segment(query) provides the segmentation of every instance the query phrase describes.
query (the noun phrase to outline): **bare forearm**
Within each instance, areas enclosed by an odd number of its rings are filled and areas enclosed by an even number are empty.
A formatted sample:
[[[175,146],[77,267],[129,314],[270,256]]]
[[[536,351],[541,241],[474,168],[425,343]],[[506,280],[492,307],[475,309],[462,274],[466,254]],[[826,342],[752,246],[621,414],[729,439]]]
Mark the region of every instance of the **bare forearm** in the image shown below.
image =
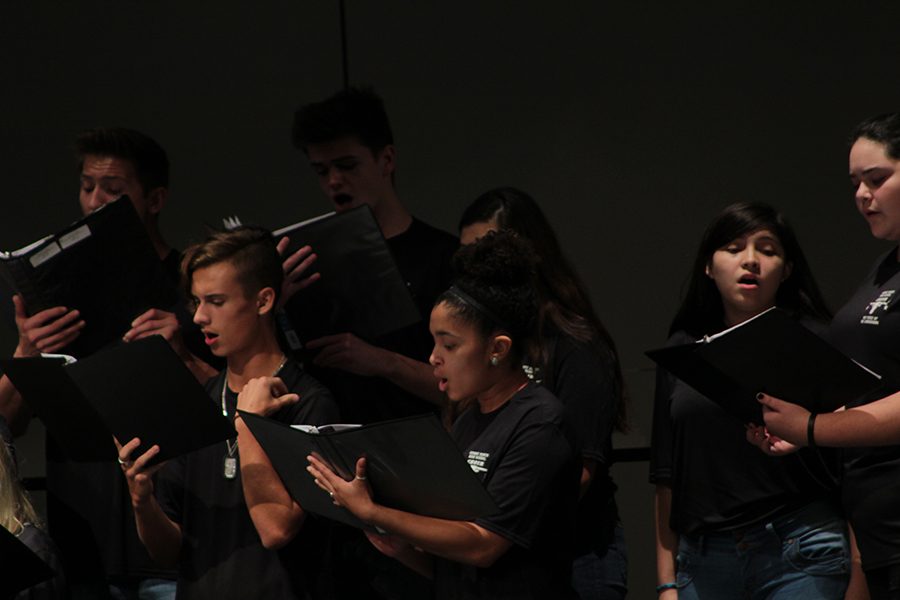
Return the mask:
[[[434,575],[434,559],[432,555],[411,547],[394,558],[407,567],[422,576],[428,579],[433,579]]]
[[[411,544],[431,554],[457,562],[480,567],[488,567],[512,545],[499,535],[487,531],[471,522],[439,519],[396,510],[376,504],[365,514],[358,515],[365,521],[383,530],[407,540]]]
[[[7,376],[0,376],[0,413],[7,422],[15,438],[25,433],[33,411],[23,401],[22,397]]]
[[[175,567],[178,561],[182,540],[182,534],[180,526],[171,520],[163,511],[155,499],[151,496],[140,504],[133,506],[138,535],[153,560],[162,566],[169,568]]]
[[[433,368],[428,364],[402,355],[397,353],[382,349],[381,376],[389,380],[410,393],[436,406],[443,407],[447,402],[446,397],[438,388],[437,381],[433,373]]]
[[[848,587],[845,594],[845,600],[869,600],[869,593],[865,576],[862,567],[861,557],[858,548],[852,527],[848,523],[848,529],[850,552],[850,579]]]
[[[678,543],[678,535],[670,528],[669,523],[671,511],[671,487],[657,484],[655,500],[656,557],[657,584],[671,583],[676,581],[676,559]],[[659,597],[666,597],[662,592]],[[667,595],[673,593],[669,591]]]
[[[894,445],[900,443],[900,392],[872,403],[838,412],[818,414],[816,418],[814,434],[816,443],[821,446],[836,447],[871,446]]]
[[[241,466],[241,477],[245,501],[251,518],[264,546],[271,549],[276,549],[282,547],[295,537],[304,520],[304,511],[290,496],[261,447],[240,417],[235,423],[238,434],[238,442]]]
[[[581,474],[579,486],[579,502],[584,496],[588,490],[592,481],[597,468],[598,462],[597,460],[587,458],[583,458]]]

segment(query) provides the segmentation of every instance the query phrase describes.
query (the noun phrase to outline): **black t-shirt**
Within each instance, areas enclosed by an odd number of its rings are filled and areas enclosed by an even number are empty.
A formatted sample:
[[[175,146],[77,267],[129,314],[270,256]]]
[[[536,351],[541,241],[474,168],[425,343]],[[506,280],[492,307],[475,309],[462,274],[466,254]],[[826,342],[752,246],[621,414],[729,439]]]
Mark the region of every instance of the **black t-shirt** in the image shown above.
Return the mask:
[[[452,279],[450,259],[459,245],[458,238],[414,218],[409,228],[402,233],[386,240],[396,262],[398,269],[405,281],[422,316],[420,322],[380,337],[373,342],[377,346],[419,361],[427,362],[434,344],[428,326],[431,310],[437,297],[449,287]],[[331,389],[340,407],[343,418],[348,422],[363,424],[404,417],[436,410],[432,405],[383,378],[358,376],[338,369],[323,369],[311,364],[307,366],[313,375]]]
[[[591,483],[577,507],[576,554],[580,555],[607,547],[611,541],[618,516],[614,495],[616,487],[609,474],[612,454],[611,436],[615,426],[620,392],[616,379],[617,364],[613,350],[599,338],[588,345],[560,334],[551,339],[549,366],[538,371],[543,385],[563,403],[575,440],[575,444],[583,458],[597,461],[597,467]]]
[[[500,508],[498,514],[475,520],[476,524],[511,541],[513,546],[489,568],[479,568],[439,558],[435,558],[435,588],[437,598],[470,599],[561,599],[575,597],[570,585],[575,505],[577,501],[580,462],[573,448],[560,402],[543,388],[528,385],[497,410],[487,414],[480,413],[477,404],[461,415],[454,425],[452,434],[468,461]]]
[[[879,389],[856,401],[855,405],[865,404],[900,390],[900,266],[896,247],[878,260],[860,287],[834,318],[828,336],[831,342],[845,353],[882,376],[882,385]],[[847,516],[853,526],[864,567],[870,569],[892,564],[900,564],[900,445],[888,447],[845,449],[842,499]]]
[[[181,525],[183,542],[179,558],[178,595],[179,600],[195,598],[220,600],[253,598],[284,599],[306,598],[316,584],[313,580],[319,567],[318,560],[327,545],[327,529],[322,521],[308,517],[296,538],[279,551],[265,549],[252,522],[244,498],[239,465],[239,452],[233,452],[238,461],[238,470],[235,479],[226,479],[223,474],[224,459],[228,453],[226,441],[172,460],[159,474],[156,490],[160,505],[169,517]],[[302,371],[297,363],[289,361],[279,374],[290,391],[300,394],[300,401],[279,411],[272,418],[285,423],[322,425],[339,421],[337,408],[328,390]],[[225,376],[224,372],[207,383],[207,389],[216,403],[220,402]],[[226,394],[227,414],[234,415],[237,395],[229,390]]]
[[[650,471],[650,483],[670,485],[672,489],[671,528],[676,532],[690,534],[730,530],[747,527],[833,493],[831,474],[823,465],[833,466],[834,456],[806,449],[784,457],[769,457],[745,440],[745,424],[715,403],[659,367],[655,394]],[[668,346],[690,343],[695,339],[684,332],[677,332],[668,341]]]

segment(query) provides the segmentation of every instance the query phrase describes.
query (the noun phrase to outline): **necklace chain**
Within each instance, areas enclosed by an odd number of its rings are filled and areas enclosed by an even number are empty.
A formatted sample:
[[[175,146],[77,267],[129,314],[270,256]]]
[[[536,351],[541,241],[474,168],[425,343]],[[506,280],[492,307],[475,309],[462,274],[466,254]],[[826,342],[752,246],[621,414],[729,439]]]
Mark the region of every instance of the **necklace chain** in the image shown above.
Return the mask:
[[[223,474],[226,480],[233,480],[236,478],[238,469],[237,458],[234,458],[238,448],[238,441],[236,437],[234,440],[226,439],[227,453],[224,459],[223,468]],[[221,404],[223,416],[227,418],[226,396],[228,388],[228,369],[226,368],[221,395]],[[286,355],[282,354],[282,359],[272,375],[273,378],[278,375],[286,363],[287,359]]]
[[[221,407],[223,416],[227,418],[228,416],[226,404],[226,395],[228,388],[228,370],[226,366],[225,376],[221,394]],[[272,375],[272,377],[277,376],[285,365],[287,361],[286,355],[282,354],[282,359]]]

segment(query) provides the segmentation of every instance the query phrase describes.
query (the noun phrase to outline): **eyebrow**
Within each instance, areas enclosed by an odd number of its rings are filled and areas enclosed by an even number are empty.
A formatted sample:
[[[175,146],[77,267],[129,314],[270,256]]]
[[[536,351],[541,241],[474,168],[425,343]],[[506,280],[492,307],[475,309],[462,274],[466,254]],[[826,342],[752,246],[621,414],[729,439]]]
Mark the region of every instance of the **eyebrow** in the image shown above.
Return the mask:
[[[866,175],[874,171],[886,169],[890,169],[890,167],[884,166],[875,166],[869,167],[863,170],[859,175]],[[848,176],[851,177],[856,176],[851,172]]]
[[[352,155],[345,155],[333,158],[329,161],[310,161],[310,165],[316,166],[328,164],[332,164],[338,162],[346,160],[359,160],[359,157],[351,154]]]
[[[118,175],[105,175],[99,178],[99,180],[104,182],[109,181],[124,181],[128,178]],[[97,179],[96,177],[82,173],[79,177],[83,180],[89,180],[93,181]]]
[[[455,338],[459,338],[459,336],[448,331],[440,330],[433,332],[433,336],[438,337],[447,337],[447,336]]]

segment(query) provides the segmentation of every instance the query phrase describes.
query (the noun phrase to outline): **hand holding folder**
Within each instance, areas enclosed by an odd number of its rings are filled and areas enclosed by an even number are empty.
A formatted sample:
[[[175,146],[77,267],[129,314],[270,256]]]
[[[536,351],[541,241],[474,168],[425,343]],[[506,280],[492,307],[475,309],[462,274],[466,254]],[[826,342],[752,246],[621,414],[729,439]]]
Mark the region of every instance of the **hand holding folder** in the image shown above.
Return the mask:
[[[167,342],[160,335],[108,348],[84,360],[68,362],[63,356],[0,360],[4,371],[70,459],[83,462],[115,459],[117,455],[111,436],[125,443],[137,437],[142,441],[134,456],[142,454],[155,443],[161,450],[155,461],[163,461],[234,436],[235,430]]]
[[[880,386],[880,376],[846,356],[781,309],[773,308],[736,326],[693,343],[646,351],[647,356],[677,377],[745,422],[762,423],[762,409],[755,397],[761,391],[781,398],[787,398],[813,412],[830,412]]]
[[[290,241],[280,246],[284,256],[291,256],[307,245],[316,255],[314,266],[319,276],[313,286],[309,279],[298,282],[306,288],[287,304],[286,310],[298,335],[305,341],[336,333],[350,332],[370,341],[382,335],[420,321],[420,314],[370,208],[364,205],[341,213],[330,213],[277,230],[273,234],[278,240],[287,235]]]
[[[16,328],[19,332],[19,346],[16,350],[22,352],[26,356],[32,356],[42,353],[55,353],[71,345],[76,339],[86,324],[78,310],[64,307],[54,307],[43,310],[29,316],[24,300],[16,293],[12,298],[14,306]]]
[[[63,350],[77,357],[87,356],[119,338],[129,330],[131,321],[150,308],[170,308],[178,300],[175,286],[166,273],[141,221],[127,196],[123,196],[91,213],[56,234],[48,236],[24,248],[9,252],[0,252],[0,274],[23,301],[31,316],[55,307],[77,309],[84,325],[77,338],[69,339]]]
[[[286,257],[283,262],[284,280],[282,287],[282,292],[279,298],[279,308],[287,303],[295,294],[313,284],[321,278],[321,274],[317,272],[307,273],[315,264],[317,256],[311,246],[307,245],[291,251],[291,241],[289,237],[282,237],[277,244],[277,250],[282,257]]]
[[[317,485],[307,470],[307,456],[315,455],[346,481],[355,478],[358,458],[365,457],[367,466],[366,477],[376,502],[400,510],[444,519],[469,520],[496,512],[498,508],[455,444],[434,415],[426,415],[361,426],[290,426],[249,413],[241,412],[242,418],[264,450],[293,498],[307,511],[362,529],[371,529],[345,508],[334,505],[331,497]]]

